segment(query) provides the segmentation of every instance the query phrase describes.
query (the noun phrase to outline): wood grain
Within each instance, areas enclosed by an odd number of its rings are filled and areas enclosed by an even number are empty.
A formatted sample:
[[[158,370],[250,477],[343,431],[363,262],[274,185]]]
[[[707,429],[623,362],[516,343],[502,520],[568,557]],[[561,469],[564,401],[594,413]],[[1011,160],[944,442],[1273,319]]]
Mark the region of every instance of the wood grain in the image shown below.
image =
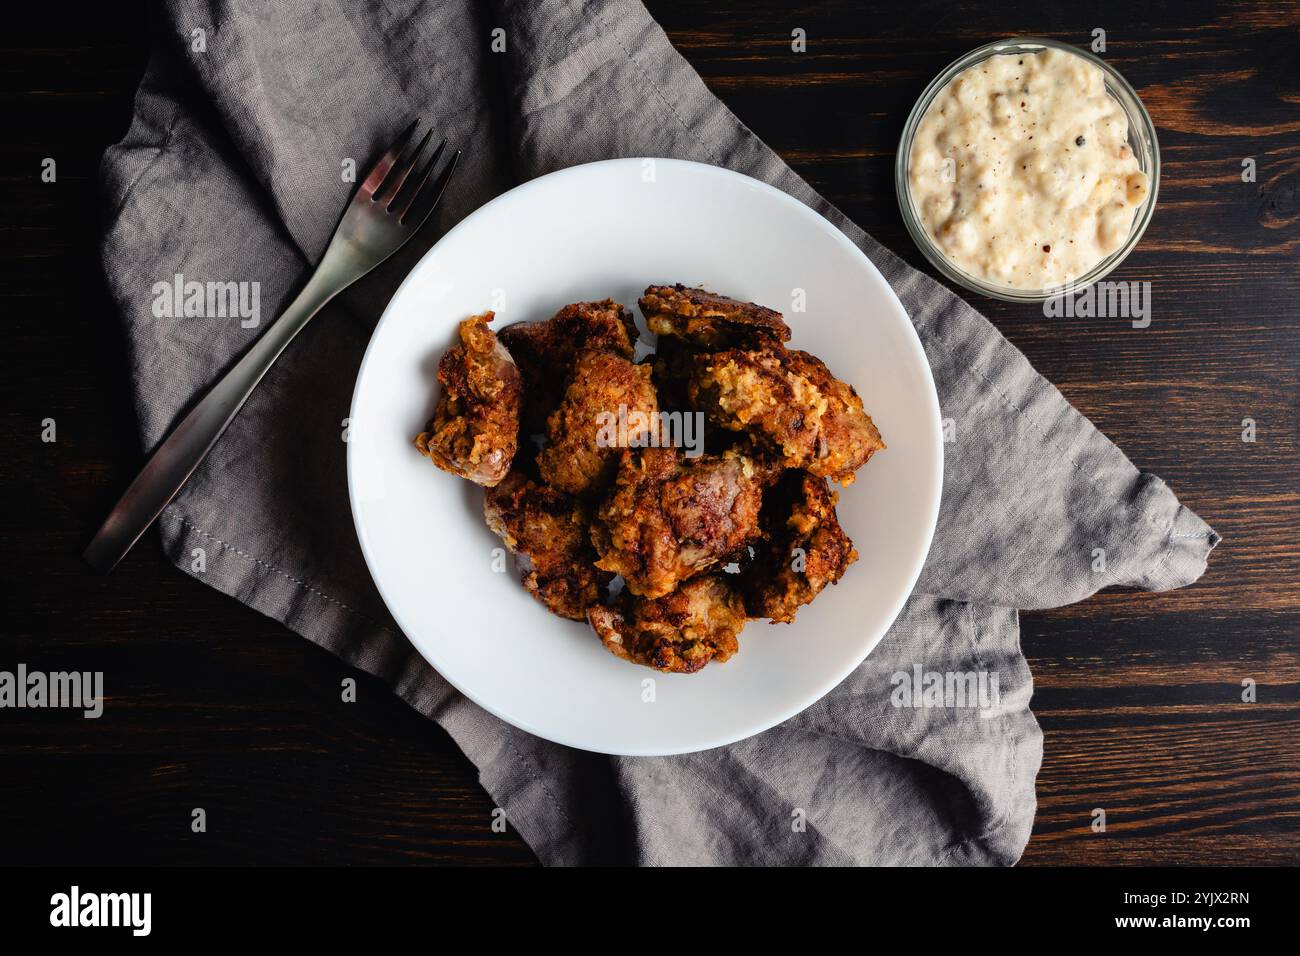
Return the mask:
[[[908,0],[870,4],[653,0],[647,5],[710,88],[824,195],[915,266],[926,267],[900,222],[892,186],[893,151],[914,97],[947,62],[991,37],[1038,33],[1084,45],[1096,26],[1107,30],[1107,56],[1136,86],[1158,125],[1163,163],[1159,208],[1145,239],[1115,277],[1153,283],[1152,327],[1100,319],[1048,319],[1034,308],[970,299],[1143,469],[1157,473],[1225,536],[1202,582],[1176,593],[1108,592],[1077,606],[1022,615],[1022,641],[1035,675],[1034,708],[1046,733],[1038,818],[1024,863],[1300,863],[1300,268],[1300,8],[1288,3],[1095,3],[1084,6]],[[149,538],[107,583],[91,576],[76,555],[139,461],[125,365],[111,304],[97,280],[95,171],[102,148],[123,135],[148,46],[143,12],[109,4],[73,18],[23,4],[0,43],[0,102],[9,121],[0,148],[5,217],[3,233],[6,375],[0,377],[5,595],[0,664],[104,670],[114,720],[88,721],[64,712],[6,711],[0,719],[0,861],[83,863],[532,863],[532,854],[515,833],[490,832],[491,803],[450,738],[362,674],[357,704],[340,702],[340,680],[356,673],[279,626],[172,570]],[[39,183],[40,161],[58,159],[58,185]],[[190,833],[190,810],[208,810],[208,833]],[[57,444],[38,440],[45,417],[58,421]],[[1242,159],[1256,159],[1257,182],[1241,182]],[[807,53],[790,51],[794,28],[807,31]],[[1257,681],[1257,703],[1240,701],[1245,678]],[[1242,419],[1255,419],[1257,441],[1241,441]],[[1096,807],[1107,811],[1106,833],[1090,829]]]

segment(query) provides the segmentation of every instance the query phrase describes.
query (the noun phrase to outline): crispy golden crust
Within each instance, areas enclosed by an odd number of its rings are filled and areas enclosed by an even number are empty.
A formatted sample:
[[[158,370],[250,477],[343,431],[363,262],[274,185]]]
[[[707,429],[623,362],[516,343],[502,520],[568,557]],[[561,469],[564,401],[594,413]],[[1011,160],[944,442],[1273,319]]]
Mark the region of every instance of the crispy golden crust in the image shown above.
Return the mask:
[[[608,486],[616,470],[621,448],[649,445],[658,431],[658,404],[649,366],[634,364],[624,357],[608,352],[585,350],[578,353],[563,400],[547,421],[548,446],[536,458],[542,478],[552,487],[576,495],[595,494]]]
[[[500,336],[521,370],[530,401],[537,413],[538,420],[544,419],[560,400],[576,354],[583,349],[607,351],[632,360],[638,336],[633,316],[617,302],[607,299],[599,302],[583,302],[567,305],[548,320],[512,324],[501,331]]]
[[[694,358],[688,389],[691,402],[712,420],[727,428],[752,435],[768,444],[793,468],[814,459],[817,448],[818,426],[828,404],[827,398],[811,383],[799,376],[789,374],[781,362],[780,354],[768,351],[731,350]]]
[[[612,491],[597,512],[591,535],[599,556],[598,567],[623,576],[630,593],[652,599],[671,592],[681,581],[713,568],[758,537],[762,489],[774,477],[764,463],[734,450],[723,455],[684,459],[673,449],[647,448],[639,452],[623,451]]]
[[[764,521],[768,531],[768,540],[753,565],[745,571],[742,583],[747,611],[752,617],[768,617],[774,622],[792,623],[799,607],[810,603],[829,584],[837,583],[859,555],[838,522],[835,505],[838,496],[828,488],[825,480],[806,473],[790,472],[770,494],[764,510]]]
[[[756,347],[788,341],[791,333],[780,313],[756,304],[743,302],[697,288],[688,288],[679,283],[673,286],[649,286],[638,303],[646,319],[649,330],[659,336],[668,336],[683,340],[698,348],[710,351],[738,347]]]
[[[655,353],[643,361],[653,367],[653,378],[661,410],[680,414],[684,416],[692,416],[690,423],[693,435],[698,435],[702,448],[714,454],[719,454],[747,439],[742,433],[727,430],[707,416],[703,416],[691,404],[688,388],[696,353],[688,344],[680,340],[664,337],[659,340]],[[767,454],[765,446],[762,453]]]
[[[854,480],[854,472],[885,445],[853,388],[835,378],[820,360],[806,352],[784,349],[732,350],[696,356],[687,388],[691,403],[724,428],[747,433],[779,453],[786,467],[806,469],[817,476],[829,477],[846,486]]]
[[[442,388],[433,417],[415,441],[416,448],[443,469],[481,485],[492,486],[501,481],[507,473],[517,448],[522,392],[521,375],[510,355],[487,326],[493,317],[492,311],[463,321],[459,328],[461,343],[448,350],[439,361],[438,378]]]
[[[688,581],[666,596],[652,600],[623,594],[615,607],[597,605],[588,609],[588,620],[606,648],[621,658],[666,672],[694,673],[711,661],[726,662],[738,649],[737,636],[743,627],[746,617],[743,601],[723,576],[705,575]]]
[[[514,470],[500,484],[486,492],[484,510],[486,522],[511,551],[521,556],[521,580],[526,590],[556,615],[576,620],[585,620],[587,608],[601,600],[602,590],[613,576],[594,567],[595,553],[590,544],[587,508],[575,498],[527,478]]]
[[[518,557],[523,587],[554,614],[588,622],[607,648],[621,658],[666,672],[690,673],[734,655],[745,620],[759,616],[788,623],[829,584],[838,582],[858,555],[838,522],[828,477],[845,484],[884,443],[853,388],[835,377],[816,356],[785,348],[791,332],[778,312],[694,288],[649,286],[639,303],[659,341],[655,356],[634,364],[637,333],[630,314],[613,300],[571,304],[547,321],[516,324],[493,336],[490,312],[461,323],[461,342],[442,358],[438,376],[443,388],[432,420],[415,444],[441,467],[487,486],[483,512],[490,527]],[[677,449],[652,447],[674,432],[660,433],[659,411],[705,414],[707,455],[692,460]],[[615,574],[623,576],[625,589],[609,606],[603,599]],[[519,448],[544,428],[548,444],[537,454]]]
[[[864,408],[862,400],[851,385],[835,377],[819,358],[807,352],[790,349],[786,354],[789,368],[816,386],[828,399],[827,409],[822,418],[817,455],[807,469],[814,474],[829,478],[846,487],[854,481],[856,470],[864,465],[872,455],[886,447],[878,429]]]

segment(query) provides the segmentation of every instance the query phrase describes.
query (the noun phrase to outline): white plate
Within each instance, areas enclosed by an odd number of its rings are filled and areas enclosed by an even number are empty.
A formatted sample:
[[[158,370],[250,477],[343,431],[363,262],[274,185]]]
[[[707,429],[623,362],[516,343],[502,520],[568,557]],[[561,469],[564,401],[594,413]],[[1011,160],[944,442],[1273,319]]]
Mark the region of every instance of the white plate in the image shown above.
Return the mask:
[[[533,180],[495,199],[458,224],[416,266],[390,301],[364,356],[352,404],[348,464],[350,497],[359,538],[372,575],[392,615],[421,654],[462,693],[505,721],[548,740],[593,751],[629,755],[672,755],[720,746],[760,732],[812,705],[851,672],[884,636],[913,587],[932,541],[942,487],[942,435],[936,391],[919,339],[898,299],[870,261],[833,225],[784,192],[729,170],[682,161],[632,158],[574,167]],[[585,625],[556,618],[522,589],[513,568],[494,573],[494,551],[502,545],[482,521],[482,489],[436,469],[411,446],[434,407],[436,364],[462,318],[494,308],[497,326],[548,317],[566,303],[612,297],[631,308],[648,283],[694,284],[780,310],[793,330],[792,345],[820,356],[837,376],[855,385],[889,446],[859,472],[857,482],[840,493],[839,518],[862,555],[838,586],[829,588],[789,626],[752,621],[740,636],[740,653],[693,675],[666,675],[614,658]],[[806,311],[792,307],[801,289]]]

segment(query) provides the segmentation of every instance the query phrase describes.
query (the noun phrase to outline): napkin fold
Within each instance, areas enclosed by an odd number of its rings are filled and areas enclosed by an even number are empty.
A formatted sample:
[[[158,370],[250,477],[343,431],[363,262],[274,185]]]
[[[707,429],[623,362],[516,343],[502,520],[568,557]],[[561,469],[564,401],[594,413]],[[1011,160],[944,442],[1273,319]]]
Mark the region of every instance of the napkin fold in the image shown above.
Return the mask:
[[[1141,473],[976,311],[879,245],[809,187],[712,95],[636,0],[502,2],[168,0],[156,25],[157,42],[125,140],[106,151],[101,172],[106,205],[103,263],[127,336],[142,445],[152,450],[187,408],[272,321],[321,255],[354,181],[411,115],[421,115],[466,152],[455,182],[430,225],[401,253],[329,306],[288,349],[161,521],[163,545],[175,565],[389,683],[405,701],[446,728],[478,768],[482,784],[545,864],[1011,864],[1019,858],[1032,827],[1043,736],[1029,708],[1033,682],[1019,646],[1018,608],[1057,607],[1116,584],[1161,591],[1195,582],[1219,537],[1155,476]],[[899,294],[924,344],[951,433],[945,452],[944,497],[934,544],[915,592],[882,643],[850,677],[817,704],[774,729],[729,747],[669,758],[609,758],[548,743],[499,721],[460,695],[416,654],[385,610],[359,553],[346,493],[344,432],[355,374],[371,331],[396,284],[438,236],[487,200],[521,181],[573,164],[621,156],[668,156],[722,165],[776,185],[827,217],[870,257]],[[190,281],[256,282],[257,304],[234,318],[169,316],[157,284]],[[911,706],[900,675],[996,674],[997,707]]]

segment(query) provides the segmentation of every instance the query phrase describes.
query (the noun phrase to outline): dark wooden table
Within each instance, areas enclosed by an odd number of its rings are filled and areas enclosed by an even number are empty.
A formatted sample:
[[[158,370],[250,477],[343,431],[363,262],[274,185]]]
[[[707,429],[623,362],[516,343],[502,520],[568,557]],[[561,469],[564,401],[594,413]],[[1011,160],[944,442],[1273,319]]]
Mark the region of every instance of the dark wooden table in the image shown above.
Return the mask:
[[[1084,45],[1098,26],[1107,31],[1107,56],[1138,89],[1158,125],[1164,166],[1158,211],[1146,237],[1115,278],[1153,282],[1153,325],[1142,331],[1116,320],[1047,320],[1037,308],[974,300],[1033,362],[1144,469],[1158,473],[1225,537],[1201,583],[1174,593],[1109,592],[1069,609],[1022,615],[1023,641],[1037,680],[1033,705],[1046,734],[1039,814],[1025,863],[1300,863],[1300,380],[1300,7],[1290,3],[1006,3],[988,7],[951,0],[809,4],[655,1],[649,7],[714,92],[821,191],[877,237],[922,267],[897,213],[891,177],[895,142],[921,87],[954,57],[992,37],[1037,33]],[[94,722],[67,711],[0,710],[0,862],[123,863],[533,863],[533,855],[514,833],[494,835],[486,825],[492,808],[471,766],[444,733],[362,675],[358,705],[341,704],[338,689],[349,668],[281,627],[170,568],[152,536],[106,581],[81,566],[80,550],[140,462],[115,314],[98,278],[95,170],[102,148],[123,136],[148,43],[143,12],[107,3],[66,15],[51,4],[7,11],[3,62],[4,318],[0,476],[4,489],[0,668],[103,670],[113,718]],[[191,833],[191,808],[207,809],[208,833]],[[1108,832],[1092,833],[1090,811],[1107,808]],[[39,181],[43,158],[57,160],[57,183]],[[1258,682],[1257,702],[1239,700],[1245,678]],[[807,52],[791,53],[793,29],[806,30]],[[44,419],[56,420],[57,442],[40,440]],[[1257,422],[1257,442],[1242,442],[1244,418]],[[1242,182],[1242,160],[1255,159],[1257,181]]]

